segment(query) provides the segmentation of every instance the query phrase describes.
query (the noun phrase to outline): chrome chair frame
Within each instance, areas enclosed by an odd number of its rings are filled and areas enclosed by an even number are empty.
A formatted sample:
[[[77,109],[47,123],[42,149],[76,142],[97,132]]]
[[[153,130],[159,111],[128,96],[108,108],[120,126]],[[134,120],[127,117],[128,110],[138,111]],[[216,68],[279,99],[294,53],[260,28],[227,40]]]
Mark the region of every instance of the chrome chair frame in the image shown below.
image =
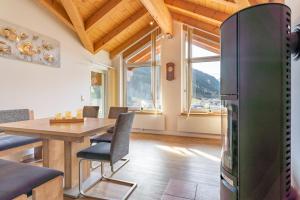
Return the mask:
[[[102,181],[106,181],[110,182],[117,183],[128,186],[130,186],[130,188],[126,194],[120,199],[122,200],[126,200],[132,193],[136,188],[137,187],[137,183],[125,181],[118,179],[111,178],[114,174],[120,170],[128,161],[129,163],[129,159],[120,159],[124,161],[120,167],[115,170],[112,164],[110,164],[111,171],[112,173],[109,177],[105,176],[104,171],[104,162],[109,162],[107,161],[91,159],[83,159],[83,158],[79,160],[79,190],[80,194],[84,197],[97,199],[100,200],[117,200],[105,197],[97,197],[85,194],[89,191],[89,190]],[[83,189],[82,174],[82,162],[85,161],[100,161],[100,165],[96,168],[101,167],[101,178],[96,181],[90,185],[89,185],[87,189]]]
[[[90,168],[92,171],[100,167],[101,166],[101,162],[98,160],[90,160]],[[125,165],[128,161],[129,162],[130,159],[128,158],[123,158],[119,161],[123,161],[126,163],[124,163]],[[93,166],[92,162],[94,161],[95,162],[100,162],[100,164],[99,164],[94,167]],[[120,170],[118,169],[120,168],[124,165],[122,164],[116,171]],[[113,173],[113,170],[110,171]]]

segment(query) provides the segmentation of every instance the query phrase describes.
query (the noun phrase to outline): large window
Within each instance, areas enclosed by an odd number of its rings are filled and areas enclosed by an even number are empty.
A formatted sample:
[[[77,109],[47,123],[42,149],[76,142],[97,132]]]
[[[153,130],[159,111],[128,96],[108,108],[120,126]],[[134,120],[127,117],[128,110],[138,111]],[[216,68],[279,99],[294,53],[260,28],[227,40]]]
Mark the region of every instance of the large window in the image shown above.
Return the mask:
[[[124,58],[124,104],[128,106],[132,110],[150,111],[157,110],[161,110],[160,78],[160,41],[158,29],[144,39],[139,42],[133,46],[126,52],[123,54]]]
[[[212,45],[207,45],[208,41],[204,41],[204,40],[201,36],[197,35],[197,31],[193,29],[188,27],[184,27],[185,33],[185,49],[184,72],[184,111],[188,113],[199,112],[219,112],[221,107],[220,96],[220,57],[217,49]]]

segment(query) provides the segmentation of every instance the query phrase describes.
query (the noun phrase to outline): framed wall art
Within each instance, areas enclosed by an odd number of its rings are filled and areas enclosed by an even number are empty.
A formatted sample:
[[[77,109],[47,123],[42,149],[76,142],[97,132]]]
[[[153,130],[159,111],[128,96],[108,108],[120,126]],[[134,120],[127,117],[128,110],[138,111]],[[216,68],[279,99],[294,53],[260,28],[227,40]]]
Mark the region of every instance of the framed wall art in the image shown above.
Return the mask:
[[[23,27],[5,21],[0,19],[0,57],[19,60],[39,64],[45,65],[53,67],[60,67],[60,43],[56,40]]]

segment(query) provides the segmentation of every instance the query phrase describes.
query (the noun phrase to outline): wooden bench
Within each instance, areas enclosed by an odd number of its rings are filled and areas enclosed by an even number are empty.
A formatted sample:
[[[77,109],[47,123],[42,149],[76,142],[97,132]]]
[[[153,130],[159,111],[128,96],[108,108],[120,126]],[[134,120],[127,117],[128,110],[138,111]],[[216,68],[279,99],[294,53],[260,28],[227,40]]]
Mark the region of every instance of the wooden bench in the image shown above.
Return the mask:
[[[21,151],[33,148],[35,149],[35,155],[38,155],[38,157],[42,157],[41,156],[42,141],[38,138],[35,138],[23,136],[8,135],[3,133],[2,134],[0,129],[0,158],[1,157],[16,153],[21,152]],[[0,110],[0,123],[6,123],[20,121],[28,120],[33,119],[33,112],[28,109],[17,109],[15,110]]]
[[[0,159],[0,200],[27,200],[27,196],[32,196],[32,200],[63,200],[63,173],[59,171],[51,169],[40,167],[33,166],[26,164],[9,161]]]

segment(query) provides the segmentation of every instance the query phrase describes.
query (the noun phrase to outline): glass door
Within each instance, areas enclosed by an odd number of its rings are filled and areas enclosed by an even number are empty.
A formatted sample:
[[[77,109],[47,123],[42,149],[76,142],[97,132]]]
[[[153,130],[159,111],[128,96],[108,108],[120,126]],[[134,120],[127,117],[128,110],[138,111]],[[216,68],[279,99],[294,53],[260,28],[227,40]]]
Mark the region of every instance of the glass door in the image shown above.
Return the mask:
[[[238,124],[238,107],[236,103],[238,101],[228,100],[222,100],[223,110],[222,108],[221,123],[222,145],[222,165],[225,170],[230,173],[233,173],[233,168],[237,158],[236,154],[237,150]]]
[[[106,81],[105,83],[106,77],[106,73],[103,71],[91,71],[91,76],[90,95],[90,105],[93,106],[99,106],[99,117],[104,117],[105,115],[105,107],[106,101],[105,96],[105,91]]]

